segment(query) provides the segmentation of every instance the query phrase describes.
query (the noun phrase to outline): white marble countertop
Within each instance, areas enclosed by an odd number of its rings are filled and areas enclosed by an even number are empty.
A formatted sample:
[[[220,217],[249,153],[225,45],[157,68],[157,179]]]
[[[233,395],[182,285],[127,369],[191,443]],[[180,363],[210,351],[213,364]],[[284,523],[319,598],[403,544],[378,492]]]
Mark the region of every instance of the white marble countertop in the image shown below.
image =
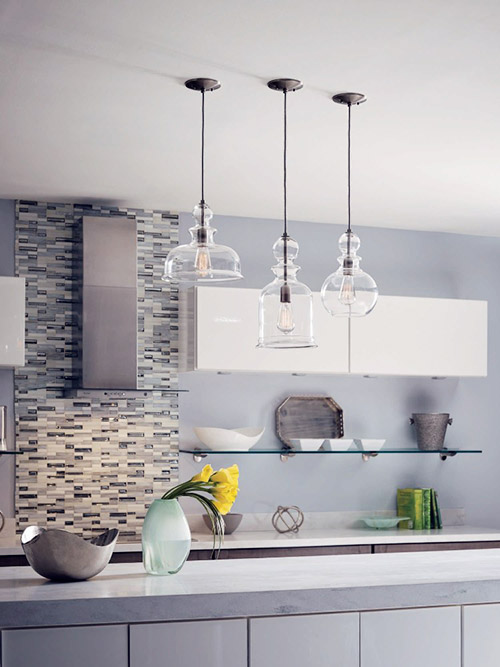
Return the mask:
[[[298,534],[280,534],[273,530],[249,531],[238,531],[225,537],[223,549],[281,548],[355,545],[429,543],[450,542],[500,541],[500,530],[496,529],[463,525],[461,526],[447,526],[439,530],[379,530],[367,528],[327,528],[301,529]],[[192,550],[211,550],[213,541],[210,533],[193,532]],[[23,555],[18,536],[13,544],[0,546],[0,555]],[[137,552],[142,550],[141,543],[119,543],[115,548],[116,552]]]
[[[283,547],[299,547],[330,546],[415,543],[486,541],[500,541],[500,530],[470,526],[449,526],[439,530],[411,530],[387,529],[379,530],[367,528],[344,528],[302,529],[296,534],[292,533],[280,534],[275,531],[236,532],[224,538],[224,549],[241,549]],[[192,550],[212,549],[212,539],[209,534],[193,533]]]
[[[60,584],[48,582],[26,567],[8,567],[0,569],[0,628],[65,625],[144,622],[296,614],[494,602],[500,602],[500,549],[446,552],[305,557],[208,561],[189,561],[177,575],[163,577],[146,575],[141,564],[112,564],[91,581]]]

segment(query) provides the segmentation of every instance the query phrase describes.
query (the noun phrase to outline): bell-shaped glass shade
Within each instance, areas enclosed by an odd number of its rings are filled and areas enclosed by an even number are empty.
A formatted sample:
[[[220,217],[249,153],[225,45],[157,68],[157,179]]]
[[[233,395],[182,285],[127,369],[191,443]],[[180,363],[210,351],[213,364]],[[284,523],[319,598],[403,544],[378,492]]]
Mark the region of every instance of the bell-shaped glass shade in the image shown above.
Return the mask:
[[[360,246],[360,241],[357,235],[350,232],[342,235],[339,240],[339,247],[342,255],[337,259],[340,265],[336,271],[327,277],[322,286],[321,294],[323,303],[327,311],[333,316],[356,317],[364,316],[371,312],[376,304],[378,296],[378,288],[372,277],[360,268],[361,257],[357,256],[357,252]]]
[[[307,286],[297,280],[296,273],[300,268],[293,263],[298,253],[298,244],[291,238],[287,239],[286,281],[285,278],[284,239],[280,238],[273,247],[273,252],[278,262],[272,269],[276,278],[262,290],[259,300],[259,338],[257,348],[291,348],[316,347],[313,335],[313,309],[312,292]]]
[[[195,283],[214,282],[237,280],[242,278],[239,255],[229,247],[216,244],[213,239],[216,229],[210,226],[210,221],[213,216],[211,209],[203,202],[193,208],[193,215],[197,224],[189,230],[192,238],[189,244],[180,245],[172,249],[168,254],[162,279],[169,282]]]

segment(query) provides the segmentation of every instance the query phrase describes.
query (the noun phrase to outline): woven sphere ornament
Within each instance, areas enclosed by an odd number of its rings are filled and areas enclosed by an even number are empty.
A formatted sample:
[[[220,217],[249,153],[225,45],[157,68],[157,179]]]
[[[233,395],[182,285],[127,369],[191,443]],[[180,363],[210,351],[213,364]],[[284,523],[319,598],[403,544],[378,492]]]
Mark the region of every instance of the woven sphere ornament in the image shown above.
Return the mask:
[[[290,532],[297,533],[304,522],[304,515],[300,508],[296,506],[283,507],[279,505],[272,518],[272,524],[276,531],[280,533],[288,533]]]

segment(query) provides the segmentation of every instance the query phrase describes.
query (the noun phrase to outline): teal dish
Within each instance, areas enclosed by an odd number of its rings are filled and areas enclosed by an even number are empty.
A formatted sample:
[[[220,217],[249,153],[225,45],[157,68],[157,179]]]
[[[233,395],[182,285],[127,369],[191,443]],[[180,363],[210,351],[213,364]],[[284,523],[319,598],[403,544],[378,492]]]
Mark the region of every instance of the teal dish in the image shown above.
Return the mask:
[[[169,575],[177,573],[182,567],[189,554],[191,545],[191,532],[185,515],[177,499],[166,500],[158,499],[153,501],[147,512],[143,525],[142,536],[143,558],[144,567],[147,573],[158,575]]]
[[[401,521],[411,521],[411,517],[363,517],[362,519],[367,526],[371,528],[380,529],[389,529],[397,527]]]

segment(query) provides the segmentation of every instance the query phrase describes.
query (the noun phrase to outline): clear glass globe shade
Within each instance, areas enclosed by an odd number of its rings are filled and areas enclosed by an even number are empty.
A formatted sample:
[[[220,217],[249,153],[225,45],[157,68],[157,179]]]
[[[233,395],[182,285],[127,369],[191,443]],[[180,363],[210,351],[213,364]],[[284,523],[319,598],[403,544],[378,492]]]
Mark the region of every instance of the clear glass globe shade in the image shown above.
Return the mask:
[[[289,348],[316,347],[313,332],[313,305],[312,294],[307,286],[297,281],[287,281],[290,289],[290,303],[282,303],[280,299],[283,282],[276,279],[262,290],[259,300],[259,338],[257,348]]]
[[[237,280],[242,278],[239,256],[232,248],[214,243],[215,228],[210,227],[210,221],[213,216],[211,209],[205,204],[200,203],[194,207],[193,214],[196,224],[189,230],[192,238],[190,243],[177,246],[168,253],[162,278],[165,282],[194,284],[199,283],[208,283]]]
[[[262,290],[259,300],[259,336],[257,348],[297,348],[316,347],[313,332],[313,298],[311,290],[304,284],[295,279],[299,267],[292,262],[298,255],[298,243],[291,238],[287,239],[287,280],[284,279],[285,270],[284,259],[284,241],[281,237],[273,246],[273,252],[278,264],[271,268],[276,278]]]
[[[322,300],[325,308],[332,316],[359,317],[364,316],[371,312],[376,304],[378,296],[378,288],[372,277],[361,269],[353,270],[351,275],[345,275],[343,267],[339,267],[337,271],[328,276],[324,282],[321,291]]]
[[[207,283],[237,280],[242,278],[239,258],[236,252],[227,246],[212,244],[200,248],[196,242],[178,246],[170,251],[166,259],[164,273],[161,280],[174,283]]]

